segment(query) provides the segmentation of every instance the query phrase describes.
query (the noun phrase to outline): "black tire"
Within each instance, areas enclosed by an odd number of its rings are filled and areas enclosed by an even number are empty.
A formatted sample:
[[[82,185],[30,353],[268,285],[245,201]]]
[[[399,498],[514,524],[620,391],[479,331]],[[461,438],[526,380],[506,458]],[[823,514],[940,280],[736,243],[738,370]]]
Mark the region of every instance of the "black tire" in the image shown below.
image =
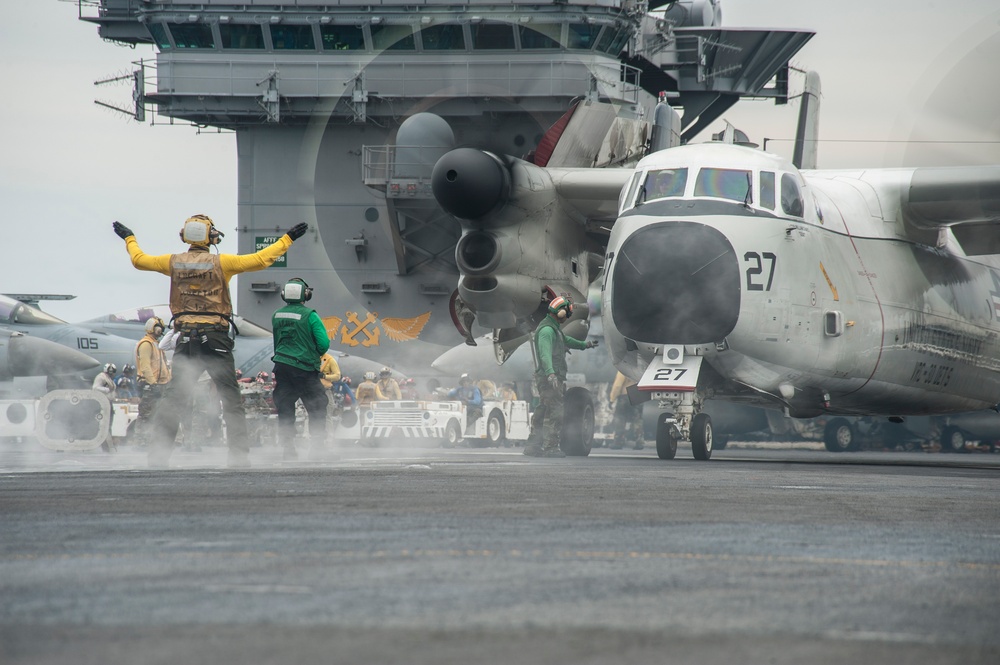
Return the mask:
[[[713,450],[725,450],[727,446],[730,437],[727,435],[714,435],[713,444]]]
[[[566,391],[564,402],[564,415],[561,446],[561,450],[568,456],[587,456],[591,453],[595,424],[593,400],[589,391],[581,387],[574,387]]]
[[[966,437],[964,432],[956,426],[946,426],[942,432],[940,442],[942,452],[958,452],[965,449]]]
[[[835,418],[826,424],[824,431],[824,443],[827,450],[831,452],[851,452],[856,450],[858,446],[858,438],[855,430],[852,424],[844,418]]]
[[[670,414],[663,413],[657,417],[656,438],[656,448],[658,457],[665,460],[672,459],[676,456],[677,444],[677,438],[673,423],[666,422]]]
[[[352,428],[358,423],[358,413],[354,410],[346,410],[341,413],[340,420],[340,426],[347,428]]]
[[[448,448],[456,446],[463,438],[461,426],[458,420],[453,419],[448,422],[445,430],[444,445]]]
[[[503,414],[499,410],[494,410],[490,415],[487,421],[486,429],[487,439],[490,445],[496,446],[500,446],[504,445],[505,437],[505,426]]]
[[[705,413],[698,413],[693,417],[691,427],[691,444],[694,457],[698,460],[710,460],[713,450],[713,430],[710,416]]]

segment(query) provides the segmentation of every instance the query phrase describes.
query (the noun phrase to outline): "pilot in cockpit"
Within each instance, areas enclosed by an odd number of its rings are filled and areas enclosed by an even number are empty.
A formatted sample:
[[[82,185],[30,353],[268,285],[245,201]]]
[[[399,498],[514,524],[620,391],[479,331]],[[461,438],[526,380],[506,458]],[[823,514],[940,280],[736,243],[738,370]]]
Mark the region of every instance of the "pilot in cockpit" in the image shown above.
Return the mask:
[[[663,169],[665,170],[650,171],[647,176],[645,185],[646,193],[645,199],[650,200],[671,197],[683,196],[686,180],[686,169]]]

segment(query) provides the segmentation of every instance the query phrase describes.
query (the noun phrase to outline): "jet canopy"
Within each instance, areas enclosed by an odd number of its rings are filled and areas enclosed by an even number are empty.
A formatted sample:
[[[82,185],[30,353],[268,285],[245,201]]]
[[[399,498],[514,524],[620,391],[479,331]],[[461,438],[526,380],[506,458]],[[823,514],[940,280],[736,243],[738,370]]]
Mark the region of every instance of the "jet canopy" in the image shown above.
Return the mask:
[[[0,295],[0,324],[64,324],[64,321],[37,308],[26,304],[7,296]]]

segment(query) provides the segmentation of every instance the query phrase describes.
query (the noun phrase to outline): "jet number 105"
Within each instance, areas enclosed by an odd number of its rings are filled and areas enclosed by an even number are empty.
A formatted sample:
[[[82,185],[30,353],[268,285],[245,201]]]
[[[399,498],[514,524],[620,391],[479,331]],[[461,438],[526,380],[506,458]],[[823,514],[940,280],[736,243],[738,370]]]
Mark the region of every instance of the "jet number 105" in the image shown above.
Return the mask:
[[[744,254],[744,260],[748,265],[746,269],[746,289],[749,291],[767,291],[771,290],[775,270],[776,260],[776,255],[770,252],[764,252],[761,254],[751,251]],[[768,263],[766,282],[763,276],[765,271],[764,262]]]

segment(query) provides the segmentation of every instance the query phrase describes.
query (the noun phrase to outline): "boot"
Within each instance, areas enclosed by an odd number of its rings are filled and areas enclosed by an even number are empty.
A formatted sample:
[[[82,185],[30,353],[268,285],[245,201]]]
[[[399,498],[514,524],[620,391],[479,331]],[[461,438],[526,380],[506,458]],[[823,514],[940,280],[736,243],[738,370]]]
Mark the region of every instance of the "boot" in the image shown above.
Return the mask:
[[[231,469],[246,469],[251,467],[248,451],[229,447],[227,459],[227,466]]]

